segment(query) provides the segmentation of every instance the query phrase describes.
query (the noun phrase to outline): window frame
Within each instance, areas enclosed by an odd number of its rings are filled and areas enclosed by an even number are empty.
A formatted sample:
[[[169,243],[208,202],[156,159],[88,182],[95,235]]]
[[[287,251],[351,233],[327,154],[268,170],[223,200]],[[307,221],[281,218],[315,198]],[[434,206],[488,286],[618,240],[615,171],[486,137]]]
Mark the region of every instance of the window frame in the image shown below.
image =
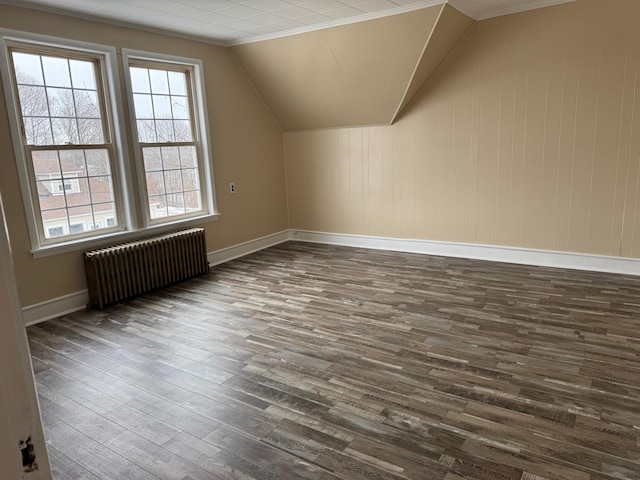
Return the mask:
[[[119,221],[113,227],[103,230],[100,234],[125,230],[122,208],[122,190],[120,183],[113,142],[114,137],[112,116],[108,109],[110,103],[105,72],[105,56],[91,52],[72,50],[66,48],[36,45],[19,41],[10,40],[6,42],[11,71],[14,75],[17,71],[12,56],[12,52],[26,53],[41,56],[49,55],[67,60],[71,59],[89,61],[93,63],[103,136],[103,143],[57,143],[53,137],[51,143],[43,145],[27,143],[25,120],[20,108],[20,98],[17,88],[19,84],[15,75],[10,77],[14,84],[14,96],[18,104],[17,108],[20,113],[19,126],[21,133],[21,142],[24,152],[32,196],[31,200],[37,217],[35,221],[40,245],[49,245],[94,236],[92,232],[85,231],[77,233],[72,232],[69,211],[72,207],[65,203],[65,209],[68,224],[61,236],[47,236],[47,228],[44,213],[41,209],[37,184],[38,180],[33,161],[34,153],[40,151],[71,151],[106,150],[108,154],[114,210]],[[66,179],[61,171],[61,179],[51,180],[51,185],[56,184],[56,188],[52,188],[52,195],[65,195],[69,193],[80,193],[80,185],[77,173]],[[93,217],[95,203],[88,204]],[[67,182],[73,186],[69,189],[66,188]],[[90,180],[86,176],[88,185]]]
[[[0,29],[0,70],[2,74],[14,153],[17,165],[20,187],[31,245],[31,251],[35,257],[37,252],[86,242],[130,230],[135,220],[130,202],[131,182],[126,172],[126,153],[123,140],[125,136],[122,123],[123,116],[117,71],[116,49],[109,46],[7,29]],[[22,51],[29,51],[42,55],[49,53],[70,58],[92,59],[100,66],[96,76],[101,100],[102,123],[105,137],[104,144],[98,144],[101,148],[110,150],[110,163],[115,211],[120,220],[116,226],[97,235],[85,234],[72,235],[67,232],[61,241],[58,237],[46,238],[44,220],[40,211],[37,193],[36,177],[30,156],[31,152],[41,150],[59,150],[92,149],[88,144],[34,146],[26,143],[23,132],[22,117],[11,55],[12,48]]]
[[[125,80],[125,86],[132,136],[131,142],[133,146],[138,183],[139,201],[143,216],[143,228],[173,224],[180,221],[200,218],[204,216],[218,216],[214,186],[212,159],[211,155],[206,96],[204,86],[203,60],[124,48],[122,48],[122,62]],[[185,142],[157,142],[152,144],[140,142],[136,116],[130,70],[131,66],[141,66],[145,68],[154,68],[179,71],[190,70],[190,83],[187,87],[190,98],[191,125],[194,136],[194,142],[186,142],[187,145],[195,144],[198,166],[198,173],[202,210],[191,214],[169,216],[152,219],[151,216],[142,149],[148,145],[169,146],[183,146]]]
[[[35,258],[101,247],[120,242],[138,239],[142,236],[164,233],[176,228],[183,228],[217,220],[221,214],[217,211],[214,185],[203,70],[203,62],[199,60],[139,51],[0,27],[0,70],[7,108],[13,151],[16,163],[20,191],[30,243],[30,253]],[[54,238],[44,243],[43,223],[34,203],[33,190],[36,178],[29,176],[29,163],[22,140],[21,117],[17,95],[16,83],[11,68],[7,42],[17,42],[32,45],[36,48],[54,48],[98,55],[103,57],[105,104],[111,126],[113,156],[112,175],[116,206],[122,229],[105,229],[94,235],[80,236],[58,241]],[[144,216],[146,198],[142,197],[144,190],[140,189],[140,181],[145,182],[137,157],[133,163],[129,156],[130,149],[137,152],[137,132],[126,128],[126,121],[134,117],[132,99],[121,90],[121,78],[125,78],[125,85],[129,82],[127,55],[161,61],[194,65],[194,80],[197,91],[196,104],[198,108],[197,125],[201,128],[202,172],[203,210],[200,215],[187,218],[167,217],[164,222],[151,223]],[[122,52],[122,63],[117,57]],[[138,188],[139,196],[134,187]]]

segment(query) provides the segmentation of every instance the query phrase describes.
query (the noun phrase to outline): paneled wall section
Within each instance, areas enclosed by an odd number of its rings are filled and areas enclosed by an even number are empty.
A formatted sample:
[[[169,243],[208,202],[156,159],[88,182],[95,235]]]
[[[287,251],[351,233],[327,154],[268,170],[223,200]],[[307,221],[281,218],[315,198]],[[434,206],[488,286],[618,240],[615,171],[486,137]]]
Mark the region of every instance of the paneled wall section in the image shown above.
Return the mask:
[[[392,126],[321,130],[285,133],[290,226],[297,229],[391,237],[475,243],[640,258],[640,47],[640,2],[633,0],[581,0],[573,3],[477,22],[460,44],[425,85],[400,120]]]

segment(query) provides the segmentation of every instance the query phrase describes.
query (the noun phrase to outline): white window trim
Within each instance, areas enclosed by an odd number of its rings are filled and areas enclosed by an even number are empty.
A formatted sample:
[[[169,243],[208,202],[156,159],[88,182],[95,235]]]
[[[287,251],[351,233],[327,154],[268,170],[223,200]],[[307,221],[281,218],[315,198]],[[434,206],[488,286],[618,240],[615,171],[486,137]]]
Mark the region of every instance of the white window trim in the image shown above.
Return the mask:
[[[141,221],[137,214],[139,201],[133,201],[132,165],[129,159],[127,141],[128,136],[124,124],[125,116],[119,78],[119,67],[116,47],[10,29],[0,28],[0,72],[3,79],[13,149],[16,162],[22,199],[30,241],[30,253],[35,258],[102,247],[118,242],[134,240],[143,236],[164,233],[174,229],[199,225],[219,219],[215,197],[212,163],[202,60],[123,49],[124,75],[128,91],[132,91],[128,71],[128,56],[172,63],[181,63],[193,66],[196,92],[203,105],[198,105],[198,120],[202,129],[201,138],[203,176],[206,190],[204,200],[207,205],[207,212],[199,216],[185,219],[169,219],[166,223],[150,225],[148,220]],[[103,55],[108,94],[110,105],[106,105],[113,123],[113,143],[117,172],[112,172],[121,188],[119,202],[124,230],[48,244],[39,237],[36,211],[33,201],[31,182],[29,177],[19,122],[19,111],[13,75],[10,70],[6,40],[26,42],[38,45],[58,47]],[[129,98],[130,114],[134,116],[132,98]],[[138,181],[145,181],[138,174]]]
[[[19,122],[20,111],[15,87],[15,80],[10,71],[7,45],[5,41],[10,40],[49,47],[55,47],[96,54],[104,57],[104,65],[107,81],[105,86],[110,102],[106,107],[113,124],[113,139],[115,154],[114,161],[117,171],[111,173],[121,189],[117,199],[117,211],[123,218],[123,230],[130,230],[136,221],[135,212],[130,201],[132,186],[130,175],[127,175],[127,154],[123,147],[125,136],[123,121],[122,97],[119,87],[116,49],[109,46],[7,29],[0,29],[0,70],[5,80],[5,97],[7,105],[13,145],[16,159],[21,191],[26,212],[26,216],[32,252],[41,249],[55,247],[60,242],[50,243],[44,238],[40,238],[36,208],[33,202],[32,188],[28,172],[25,150],[22,144]]]
[[[137,171],[140,205],[143,212],[143,227],[162,226],[179,220],[171,217],[151,220],[147,205],[148,199],[145,193],[147,189],[143,161],[138,140],[137,124],[135,115],[133,94],[129,69],[130,60],[139,60],[166,63],[186,66],[193,69],[195,99],[190,100],[196,102],[195,109],[197,116],[194,120],[200,134],[200,146],[202,158],[199,165],[203,171],[199,174],[203,182],[201,186],[204,191],[202,195],[204,215],[218,216],[214,183],[207,109],[207,103],[204,84],[203,62],[197,59],[122,48],[122,62],[125,80],[127,99],[130,106],[129,111],[130,122],[132,131],[132,143],[134,147],[135,163]],[[193,217],[187,217],[188,220]]]

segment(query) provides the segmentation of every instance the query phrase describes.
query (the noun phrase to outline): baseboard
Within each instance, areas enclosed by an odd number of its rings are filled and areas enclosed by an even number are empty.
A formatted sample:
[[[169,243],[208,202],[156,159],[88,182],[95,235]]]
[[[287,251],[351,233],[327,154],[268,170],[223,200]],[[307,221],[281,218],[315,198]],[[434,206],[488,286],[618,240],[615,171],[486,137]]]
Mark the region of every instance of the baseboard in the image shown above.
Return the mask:
[[[291,230],[291,240],[300,241],[405,252],[494,261],[529,265],[583,270],[633,275],[640,276],[640,260],[636,259],[566,252],[561,252],[486,245],[456,243],[408,239],[402,239],[298,230]]]
[[[256,252],[282,243],[291,239],[291,230],[283,230],[283,231],[273,234],[252,240],[236,245],[215,251],[208,254],[208,260],[210,265],[216,265]]]
[[[207,255],[210,265],[217,265],[279,244],[289,240],[415,253],[443,256],[475,259],[540,266],[563,268],[633,275],[640,276],[640,260],[636,259],[540,250],[495,246],[407,239],[402,239],[298,230],[285,230],[277,233],[211,252]],[[22,308],[24,324],[28,326],[84,309],[88,302],[88,291],[84,290]]]
[[[88,303],[89,299],[87,289],[36,304],[30,305],[22,308],[22,315],[25,326],[30,326],[54,318],[84,309]]]
[[[88,303],[89,299],[87,289],[36,304],[30,305],[22,308],[22,315],[25,326],[29,326],[74,312],[84,309]],[[290,239],[290,231],[286,230],[275,234],[248,241],[241,244],[208,253],[208,260],[211,265],[216,265],[284,242]]]

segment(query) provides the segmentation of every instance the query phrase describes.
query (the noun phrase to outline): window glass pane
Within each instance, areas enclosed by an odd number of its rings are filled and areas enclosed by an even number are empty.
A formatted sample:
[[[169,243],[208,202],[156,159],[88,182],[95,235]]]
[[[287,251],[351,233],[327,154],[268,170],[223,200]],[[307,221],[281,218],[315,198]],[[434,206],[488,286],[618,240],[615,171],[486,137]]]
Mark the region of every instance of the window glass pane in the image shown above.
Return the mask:
[[[43,85],[44,83],[39,55],[23,53],[21,52],[13,52],[12,57],[15,70],[17,83],[36,85]]]
[[[157,196],[165,193],[164,181],[164,177],[162,172],[146,172],[147,191],[149,196]]]
[[[21,111],[24,116],[49,116],[49,112],[45,87],[32,86],[28,85],[19,85],[18,88]]]
[[[33,117],[24,117],[23,119],[25,130],[26,143],[29,145],[48,145],[53,143],[53,139],[50,120],[49,118]]]
[[[153,102],[154,114],[155,118],[172,118],[171,103],[170,97],[166,95],[153,95]]]
[[[155,123],[156,124],[157,140],[159,142],[171,142],[175,141],[175,137],[173,129],[173,120],[156,120]]]
[[[50,238],[52,236],[57,236],[64,235],[65,231],[64,226],[62,231],[56,230],[63,225],[65,226],[68,225],[67,213],[67,209],[57,209],[55,210],[42,211],[43,225],[46,238]],[[51,229],[55,229],[56,235],[50,235],[52,234],[47,235]]]
[[[85,90],[73,90],[77,115],[78,117],[85,118],[97,119],[101,118],[99,105],[97,91]]]
[[[108,150],[80,150],[38,151],[32,153],[32,160],[37,179],[36,183],[45,236],[50,226],[64,221],[66,226],[83,223],[94,228],[85,228],[85,231],[92,229],[106,228],[108,223],[99,219],[108,217],[116,219],[112,180],[109,167]],[[67,235],[71,231],[70,227],[57,236]]]
[[[82,176],[86,174],[86,168],[83,150],[62,150],[58,152],[59,155],[61,168],[63,176],[67,178]]]
[[[45,230],[46,239],[47,238],[52,238],[64,235],[64,227],[62,226],[58,226],[56,227],[50,227]]]
[[[89,184],[91,199],[91,203],[100,203],[111,202],[113,201],[113,197],[111,185],[111,181],[110,177],[102,176],[104,177],[89,177]]]
[[[64,200],[61,202],[57,202],[54,206],[50,201],[43,205],[43,199],[50,196],[59,194],[59,189],[58,184],[61,180],[38,180],[36,183],[36,187],[38,194],[41,209],[44,207],[52,208],[50,207],[60,207],[64,206]]]
[[[151,92],[155,94],[169,94],[169,88],[167,72],[162,70],[149,69],[149,76],[151,84]]]
[[[112,218],[115,213],[115,206],[113,202],[106,202],[104,203],[93,204],[94,217],[96,220],[96,224],[100,225],[100,228],[106,228],[111,226],[107,220],[108,218]]]
[[[89,195],[89,186],[87,178],[77,178],[75,179],[71,179],[63,180],[64,188],[64,193],[66,197],[66,202],[67,206],[74,206],[87,205],[91,203],[91,199]]]
[[[171,170],[169,171],[165,171],[164,175],[165,187],[167,193],[172,193],[179,192],[183,191],[182,179],[182,175],[180,170]]]
[[[28,54],[13,52],[16,68],[21,65],[30,71],[37,73],[37,66],[41,60],[44,67],[44,82],[47,88],[20,83],[29,81],[25,74],[17,75],[18,91],[25,129],[26,143],[30,145],[73,144],[83,143],[94,144],[105,143],[105,137],[101,116],[101,107],[97,90],[71,89],[70,67],[73,74],[74,86],[96,88],[94,62]]]
[[[168,211],[165,196],[149,196],[149,205],[150,215],[152,219],[162,218],[168,216]]]
[[[181,192],[171,194],[167,194],[167,207],[169,215],[183,215],[185,212],[185,205],[184,194]]]
[[[175,141],[182,142],[188,142],[194,140],[193,135],[191,129],[191,125],[190,121],[186,120],[174,120],[175,137]]]
[[[202,210],[201,199],[201,195],[199,191],[189,191],[184,193],[185,203],[185,208],[187,213],[198,211]]]
[[[85,150],[85,155],[87,170],[87,175],[92,176],[106,176],[111,175],[108,153],[108,150]]]
[[[77,122],[80,135],[80,143],[87,144],[100,144],[104,143],[104,137],[101,120],[95,119],[78,119]]]
[[[144,68],[132,67],[130,69],[130,75],[132,86],[132,91],[135,93],[150,93],[151,91],[149,82],[148,69]]]
[[[85,228],[83,223],[75,223],[70,225],[70,229],[69,230],[71,234],[83,233],[81,232],[83,232]]]
[[[145,94],[134,94],[134,101],[135,115],[137,119],[150,119],[154,118],[152,99],[151,95]]]
[[[165,170],[176,169],[180,168],[179,147],[161,147],[162,161],[162,165]]]
[[[156,142],[157,136],[156,138],[155,124],[155,120],[137,120],[137,128],[138,132],[139,142],[144,143],[152,143]]]
[[[183,184],[185,190],[195,190],[199,189],[199,181],[198,174],[196,169],[186,169],[182,171],[183,173]]]
[[[162,162],[161,155],[159,147],[148,147],[143,149],[143,155],[144,165],[145,171],[162,171]]]
[[[69,62],[73,87],[77,89],[89,89],[94,90],[97,88],[95,78],[95,71],[93,62],[80,60],[70,60]]]
[[[42,56],[42,62],[44,73],[45,83],[47,86],[58,87],[71,87],[71,82],[70,78],[68,60],[63,58]]]
[[[181,72],[170,71],[168,73],[170,88],[170,93],[174,95],[186,95],[187,91],[186,86],[186,77],[185,73]]]
[[[85,205],[83,206],[76,206],[68,208],[68,220],[70,224],[85,223],[89,225],[93,225],[93,214],[92,209],[90,205]]]
[[[78,129],[76,120],[72,118],[67,119],[61,118],[52,118],[51,122],[53,133],[54,144],[69,144],[67,143],[75,144],[79,143]]]
[[[179,147],[181,167],[185,168],[196,167],[196,151],[195,147],[191,146],[183,146]]]
[[[177,96],[171,96],[171,104],[173,116],[174,119],[189,119],[190,117],[188,107],[188,102],[187,97]]]
[[[61,178],[61,172],[58,157],[58,153],[55,151],[34,151],[32,154],[32,162],[35,175],[37,179],[47,178],[45,179],[54,178]]]
[[[50,112],[52,117],[75,117],[76,115],[73,93],[71,89],[55,88],[47,88],[47,95],[49,103]]]

